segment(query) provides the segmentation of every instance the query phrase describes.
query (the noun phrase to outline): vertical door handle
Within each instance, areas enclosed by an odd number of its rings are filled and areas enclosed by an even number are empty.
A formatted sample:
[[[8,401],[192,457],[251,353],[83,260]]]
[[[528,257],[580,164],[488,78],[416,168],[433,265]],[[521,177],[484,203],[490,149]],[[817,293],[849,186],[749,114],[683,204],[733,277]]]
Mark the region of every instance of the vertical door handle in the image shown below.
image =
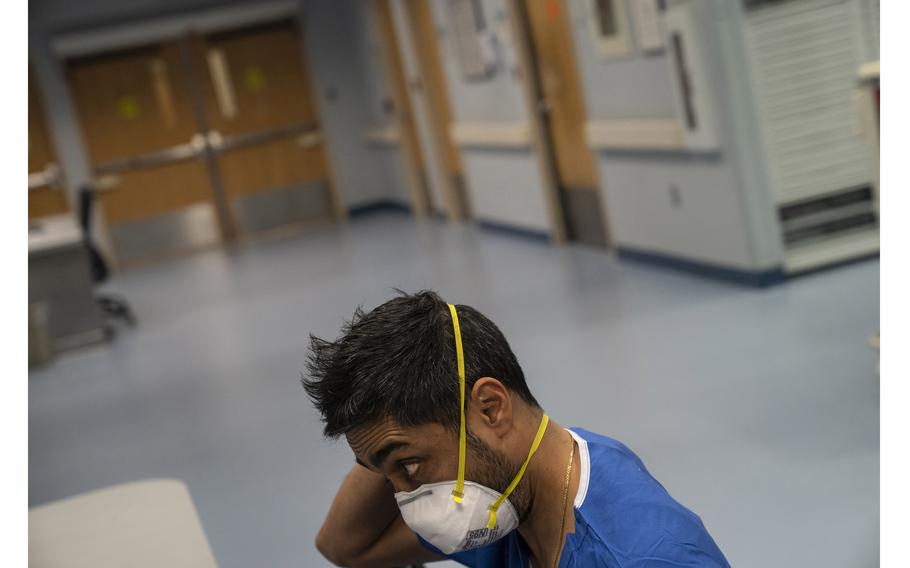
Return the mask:
[[[222,116],[228,119],[233,119],[237,114],[237,108],[235,92],[226,57],[222,49],[215,48],[210,48],[206,55],[207,62],[217,102]]]
[[[166,63],[161,58],[155,58],[149,62],[149,70],[152,77],[152,83],[156,101],[164,123],[167,128],[175,128],[177,125],[177,120],[173,94],[170,81],[168,75]]]

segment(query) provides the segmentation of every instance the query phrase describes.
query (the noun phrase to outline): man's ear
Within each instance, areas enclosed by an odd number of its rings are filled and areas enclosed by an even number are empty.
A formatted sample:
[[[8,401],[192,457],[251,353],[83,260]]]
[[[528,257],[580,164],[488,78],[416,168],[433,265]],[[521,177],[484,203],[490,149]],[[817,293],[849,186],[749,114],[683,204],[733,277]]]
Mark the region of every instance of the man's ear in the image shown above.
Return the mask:
[[[478,432],[480,427],[493,433],[500,438],[504,437],[513,426],[513,410],[511,394],[505,386],[498,380],[490,377],[482,377],[475,382],[468,397],[468,405],[470,410],[468,415],[472,425],[472,431]]]

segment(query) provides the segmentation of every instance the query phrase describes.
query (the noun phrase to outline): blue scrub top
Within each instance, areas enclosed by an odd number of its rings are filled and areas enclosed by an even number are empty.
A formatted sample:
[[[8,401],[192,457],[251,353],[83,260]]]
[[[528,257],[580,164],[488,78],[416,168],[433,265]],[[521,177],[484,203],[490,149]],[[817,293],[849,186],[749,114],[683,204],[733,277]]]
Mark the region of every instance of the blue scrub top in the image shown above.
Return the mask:
[[[559,564],[559,568],[671,568],[690,567],[729,568],[729,564],[707,531],[699,517],[674,500],[659,482],[651,476],[639,458],[628,448],[616,440],[581,429],[570,429],[579,446],[581,470],[579,488],[574,502],[575,532],[568,534]],[[446,556],[469,567],[528,568],[531,560],[529,549],[516,530],[496,542],[484,547]],[[418,537],[421,543],[430,550],[440,554],[439,550]]]

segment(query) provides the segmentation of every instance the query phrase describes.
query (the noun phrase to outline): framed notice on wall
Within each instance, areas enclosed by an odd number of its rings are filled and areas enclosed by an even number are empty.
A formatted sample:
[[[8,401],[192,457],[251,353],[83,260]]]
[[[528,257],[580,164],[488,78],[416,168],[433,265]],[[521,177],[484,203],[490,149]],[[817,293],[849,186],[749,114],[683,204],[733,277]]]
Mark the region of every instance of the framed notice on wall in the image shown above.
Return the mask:
[[[478,0],[448,0],[450,14],[452,26],[452,33],[457,59],[463,75],[468,79],[483,79],[491,76],[495,68],[495,56],[492,44],[493,40],[484,12],[482,2]]]
[[[589,18],[595,45],[599,55],[604,59],[612,59],[626,56],[631,53],[630,31],[626,11],[626,5],[624,0],[588,0],[590,11]]]
[[[640,50],[646,53],[656,53],[664,50],[666,42],[661,10],[661,0],[630,0],[630,9],[636,37],[636,42]]]

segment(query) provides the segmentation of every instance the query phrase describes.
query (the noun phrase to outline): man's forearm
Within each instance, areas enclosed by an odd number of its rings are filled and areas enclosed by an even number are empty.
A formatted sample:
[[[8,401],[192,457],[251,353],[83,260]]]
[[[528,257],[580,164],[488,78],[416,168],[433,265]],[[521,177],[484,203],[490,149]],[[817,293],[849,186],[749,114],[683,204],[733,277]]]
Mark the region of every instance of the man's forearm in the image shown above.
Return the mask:
[[[347,559],[355,557],[372,546],[398,516],[398,510],[392,489],[385,477],[375,473],[359,465],[355,465],[348,473],[337,493],[316,540],[317,547],[323,555],[336,564],[345,564]]]

